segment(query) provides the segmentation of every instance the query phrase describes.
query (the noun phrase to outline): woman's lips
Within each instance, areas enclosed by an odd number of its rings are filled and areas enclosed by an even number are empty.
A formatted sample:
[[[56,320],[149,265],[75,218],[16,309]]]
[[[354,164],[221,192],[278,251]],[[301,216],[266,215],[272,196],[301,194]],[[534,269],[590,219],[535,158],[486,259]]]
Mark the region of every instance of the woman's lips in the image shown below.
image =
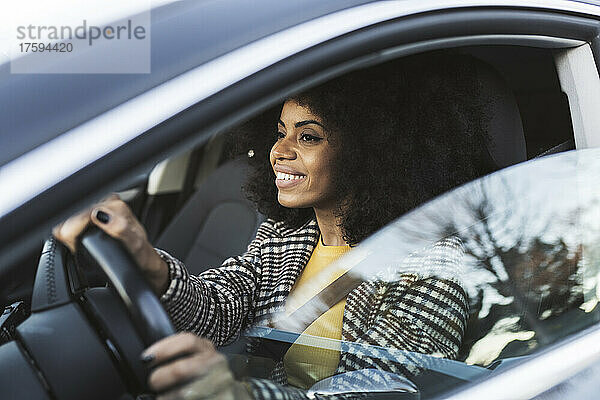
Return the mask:
[[[275,182],[276,186],[280,189],[284,189],[293,187],[300,184],[306,179],[305,175],[294,174],[290,174],[281,172],[276,172],[276,178]]]

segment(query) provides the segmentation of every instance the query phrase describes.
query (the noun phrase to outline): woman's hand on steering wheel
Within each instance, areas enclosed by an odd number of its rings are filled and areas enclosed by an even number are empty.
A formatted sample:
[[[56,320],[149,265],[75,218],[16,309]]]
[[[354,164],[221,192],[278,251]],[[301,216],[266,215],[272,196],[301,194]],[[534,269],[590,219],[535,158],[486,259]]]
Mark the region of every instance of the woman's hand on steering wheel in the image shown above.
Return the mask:
[[[71,217],[53,229],[54,237],[65,244],[73,253],[79,236],[91,222],[112,237],[121,241],[133,257],[157,295],[160,295],[165,292],[169,282],[168,273],[168,267],[149,242],[144,228],[132,212],[126,203],[121,200],[117,195],[113,194],[100,202]]]
[[[144,351],[142,355],[142,360],[148,363],[149,367],[154,368],[149,377],[149,387],[153,390],[160,393],[157,400],[198,400],[203,399],[230,400],[248,400],[252,398],[246,386],[240,382],[235,380],[225,357],[217,351],[211,341],[189,332],[185,332],[170,336],[157,342]]]

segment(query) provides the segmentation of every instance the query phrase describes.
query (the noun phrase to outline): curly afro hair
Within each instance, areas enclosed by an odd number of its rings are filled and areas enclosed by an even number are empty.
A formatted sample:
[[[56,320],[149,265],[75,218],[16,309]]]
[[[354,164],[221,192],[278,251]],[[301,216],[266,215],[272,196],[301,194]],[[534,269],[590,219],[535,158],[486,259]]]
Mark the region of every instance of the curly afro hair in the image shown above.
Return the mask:
[[[346,242],[355,245],[383,226],[426,201],[450,189],[491,171],[485,145],[486,105],[480,94],[479,82],[474,77],[477,60],[470,57],[434,53],[405,58],[374,67],[353,72],[289,97],[321,117],[326,128],[327,139],[337,147],[337,158],[333,172],[340,201],[336,214]],[[269,162],[269,152],[276,139],[278,118],[282,105],[260,115],[242,126],[235,136],[239,155],[253,149],[255,156],[249,159],[251,170],[244,190],[248,198],[255,203],[259,211],[268,217],[298,227],[314,216],[313,209],[289,209],[278,204],[273,172]]]

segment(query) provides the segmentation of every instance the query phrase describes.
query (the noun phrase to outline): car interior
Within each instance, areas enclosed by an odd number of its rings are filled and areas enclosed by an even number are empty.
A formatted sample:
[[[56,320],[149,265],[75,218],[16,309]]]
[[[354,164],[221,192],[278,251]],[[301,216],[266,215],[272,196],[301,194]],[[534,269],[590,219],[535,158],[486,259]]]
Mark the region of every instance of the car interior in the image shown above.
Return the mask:
[[[242,189],[248,167],[247,161],[252,155],[252,149],[237,153],[230,151],[239,131],[236,127],[219,134],[199,146],[166,159],[125,187],[118,193],[130,206],[146,228],[150,239],[155,246],[169,252],[185,262],[192,273],[198,274],[209,268],[217,266],[229,256],[243,253],[264,218],[244,196]],[[507,45],[473,45],[444,50],[449,54],[468,55],[480,60],[478,77],[482,83],[482,91],[490,97],[489,140],[486,144],[490,165],[497,170],[529,160],[575,149],[577,140],[572,119],[572,99],[561,81],[560,64],[557,60],[564,51],[560,49]],[[35,299],[31,301],[36,269],[40,256],[37,252],[18,264],[27,268],[12,268],[1,286],[0,303],[6,307],[0,324],[2,328],[1,345],[15,336],[15,327],[29,315]],[[97,299],[87,298],[97,314],[112,301],[99,292]],[[528,353],[521,347],[512,352],[506,351],[498,358],[513,360]],[[466,337],[460,361],[465,361],[474,342]],[[44,254],[50,254],[52,243],[47,242]],[[466,332],[477,338],[476,327]],[[279,112],[277,106],[264,113]],[[495,368],[502,363],[492,363],[486,367]],[[141,347],[138,343],[132,346],[133,351]],[[139,384],[140,376],[131,379]],[[126,371],[129,376],[138,372]],[[65,257],[64,263],[72,265]]]
[[[236,138],[225,133],[215,137],[204,146],[168,160],[156,167],[149,175],[145,209],[140,212],[157,246],[170,252],[185,262],[190,271],[197,274],[224,261],[230,254],[242,254],[264,217],[260,215],[244,197],[240,190],[244,182],[247,154],[231,155],[224,150],[232,146],[227,141]],[[531,159],[574,149],[575,143],[567,95],[562,91],[552,50],[512,46],[473,46],[453,49],[457,55],[471,55],[482,61],[478,73],[492,105],[489,111],[493,116],[488,128],[490,140],[486,143],[492,170],[498,170]],[[519,349],[516,353],[504,352],[503,357],[513,359],[523,354]],[[465,359],[469,352],[468,344],[461,352]],[[185,202],[178,210],[170,207]],[[466,338],[465,343],[474,344]]]
[[[172,251],[198,273],[208,267],[219,265],[227,256],[243,252],[263,218],[257,213],[239,190],[244,182],[247,155],[230,155],[226,150],[236,138],[225,133],[214,137],[202,147],[194,149],[164,161],[153,169],[144,182],[145,188],[141,186],[128,194],[134,207],[149,232],[149,236],[156,239],[156,246]],[[496,170],[537,157],[574,149],[575,144],[567,96],[561,89],[551,50],[511,46],[475,46],[456,49],[454,53],[472,55],[489,66],[487,70],[482,65],[481,75],[493,104],[490,114],[495,116],[489,127],[490,140],[487,144],[490,164]],[[227,243],[214,243],[227,236]],[[195,232],[196,240],[192,240],[189,232]]]

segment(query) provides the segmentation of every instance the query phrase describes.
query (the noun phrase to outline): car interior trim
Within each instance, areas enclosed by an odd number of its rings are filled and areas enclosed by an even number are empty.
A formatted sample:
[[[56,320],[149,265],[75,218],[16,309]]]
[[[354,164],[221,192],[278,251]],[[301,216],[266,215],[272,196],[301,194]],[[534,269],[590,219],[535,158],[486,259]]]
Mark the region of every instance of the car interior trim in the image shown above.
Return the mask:
[[[598,126],[600,126],[600,115],[597,111],[600,107],[600,80],[590,45],[586,45],[575,49],[570,49],[558,52],[555,57],[558,74],[562,89],[568,95],[576,148],[600,147],[600,140],[597,136]]]
[[[151,172],[148,178],[147,194],[152,195],[162,194],[166,193],[179,192],[183,187],[185,179],[185,174],[190,160],[191,152],[184,152],[186,153],[176,155],[159,163]]]
[[[82,166],[88,165],[173,115],[246,77],[283,59],[322,42],[371,25],[403,16],[435,10],[472,7],[524,7],[522,3],[515,1],[460,1],[440,0],[424,3],[420,1],[399,1],[395,0],[372,3],[343,10],[303,23],[254,42],[195,68],[152,89],[79,126],[3,166],[0,170],[0,186],[16,188],[11,196],[0,200],[0,216],[7,214],[41,192],[74,173]],[[527,4],[527,8],[552,9],[576,13],[599,14],[598,6],[561,0],[535,0]],[[53,168],[46,168],[41,171],[34,166],[51,163]],[[106,126],[111,126],[111,135],[106,135]],[[152,113],[144,113],[149,107],[157,111]],[[161,107],[155,107],[160,97]],[[29,185],[19,185],[25,179]]]

